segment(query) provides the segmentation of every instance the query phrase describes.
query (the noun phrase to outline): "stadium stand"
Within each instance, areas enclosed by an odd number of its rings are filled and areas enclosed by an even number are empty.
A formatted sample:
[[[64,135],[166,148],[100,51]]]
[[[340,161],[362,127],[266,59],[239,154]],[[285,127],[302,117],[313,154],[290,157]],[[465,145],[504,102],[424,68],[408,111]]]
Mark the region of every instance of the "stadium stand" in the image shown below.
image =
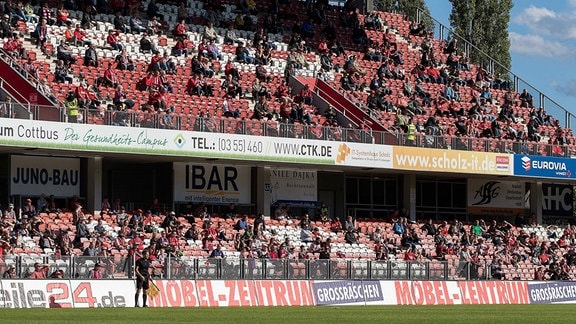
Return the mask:
[[[573,156],[574,148],[572,129],[564,128],[526,93],[519,93],[506,81],[474,64],[448,44],[417,28],[400,14],[377,12],[365,16],[348,8],[325,6],[320,2],[308,8],[303,1],[291,1],[289,6],[268,1],[249,8],[244,1],[179,1],[115,1],[110,8],[85,6],[54,9],[58,1],[47,1],[48,7],[32,6],[21,19],[16,12],[8,16],[12,27],[1,40],[5,62],[59,109],[59,114],[36,112],[37,119],[81,122],[90,124],[146,127],[332,140],[404,144],[410,118],[416,127],[416,146],[480,151],[529,153],[542,155]],[[415,278],[422,272],[439,271],[438,278],[550,280],[571,279],[576,266],[574,228],[544,227],[527,221],[514,224],[410,223],[396,212],[383,219],[366,219],[343,225],[320,220],[304,221],[300,217],[268,220],[255,231],[258,217],[250,215],[247,229],[235,227],[240,217],[207,214],[177,215],[108,209],[97,215],[84,214],[79,204],[73,208],[38,208],[39,213],[27,211],[23,205],[15,214],[8,210],[2,216],[2,274],[15,265],[17,277],[28,277],[36,263],[48,263],[52,274],[59,268],[65,277],[86,277],[97,262],[104,263],[107,277],[130,276],[131,255],[146,248],[151,250],[159,276],[173,278],[191,276],[224,276],[213,251],[221,249],[233,269],[247,260],[269,260],[269,269],[290,265],[291,276],[313,276],[307,260],[333,260],[331,275]],[[247,267],[244,277],[262,275],[259,269]],[[15,113],[6,117],[24,118]]]

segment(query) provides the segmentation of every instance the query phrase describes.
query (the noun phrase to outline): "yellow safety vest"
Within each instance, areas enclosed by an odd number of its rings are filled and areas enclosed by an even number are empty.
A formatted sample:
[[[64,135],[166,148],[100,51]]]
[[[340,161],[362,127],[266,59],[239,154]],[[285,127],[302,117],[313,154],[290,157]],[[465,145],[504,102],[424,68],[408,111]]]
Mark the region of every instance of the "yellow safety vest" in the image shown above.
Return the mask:
[[[78,114],[78,101],[75,97],[75,99],[71,101],[66,100],[65,103],[66,109],[67,107],[67,112],[69,116],[77,116]]]
[[[415,137],[416,127],[414,124],[410,124],[406,127],[408,127],[407,136],[407,140],[411,140],[413,141]]]

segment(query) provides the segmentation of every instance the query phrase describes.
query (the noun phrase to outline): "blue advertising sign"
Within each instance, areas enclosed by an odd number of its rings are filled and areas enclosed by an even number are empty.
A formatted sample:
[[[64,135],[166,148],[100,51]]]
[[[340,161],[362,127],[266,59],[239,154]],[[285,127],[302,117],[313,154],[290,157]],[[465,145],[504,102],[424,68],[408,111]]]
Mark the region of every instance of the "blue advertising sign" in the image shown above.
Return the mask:
[[[541,156],[523,155],[514,155],[514,175],[521,176],[552,178],[561,179],[572,178],[576,177],[576,159]]]
[[[333,281],[325,282],[313,282],[313,289],[317,305],[329,305],[340,304],[361,303],[375,301],[383,301],[384,299],[379,281]]]
[[[572,302],[576,301],[576,283],[572,282],[568,282],[554,281],[555,282],[537,283],[528,283],[528,291],[530,298],[531,304],[542,304],[559,303]]]

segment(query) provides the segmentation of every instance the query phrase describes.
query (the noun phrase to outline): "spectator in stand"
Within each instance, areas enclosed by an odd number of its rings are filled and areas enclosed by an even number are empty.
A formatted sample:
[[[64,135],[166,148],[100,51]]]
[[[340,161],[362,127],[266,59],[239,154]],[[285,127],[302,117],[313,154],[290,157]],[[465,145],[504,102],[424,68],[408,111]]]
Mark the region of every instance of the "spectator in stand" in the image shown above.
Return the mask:
[[[157,72],[165,72],[169,74],[175,74],[176,70],[176,67],[174,62],[167,52],[165,52],[162,57],[160,61],[158,61],[159,71]]]
[[[271,53],[269,48],[262,44],[258,44],[257,47],[255,55],[255,61],[257,64],[268,65],[270,64],[271,57]]]
[[[38,69],[31,58],[29,58],[23,65],[23,69],[26,74],[27,78],[31,78],[35,80],[39,79],[39,76]]]
[[[156,111],[162,110],[162,111],[167,108],[166,107],[163,94],[158,87],[154,86],[153,85],[149,91],[148,101],[147,103],[155,108]]]
[[[240,113],[238,109],[234,107],[233,106],[233,102],[227,94],[226,94],[222,103],[222,106],[223,116],[227,118],[233,117],[231,118],[238,118],[240,117]]]
[[[45,52],[45,44],[47,40],[47,32],[48,34],[47,25],[47,21],[43,18],[37,25],[34,32],[33,38],[35,38],[36,42],[36,48],[40,48],[42,52]],[[6,19],[6,16],[4,16],[4,19]],[[5,28],[1,27],[3,31],[3,29]],[[4,37],[8,37],[6,36],[1,36]]]
[[[148,19],[159,18],[159,19],[163,19],[163,17],[160,13],[160,9],[158,5],[156,4],[156,0],[151,0],[148,5],[146,10],[147,16],[148,14]]]
[[[131,58],[127,53],[125,49],[123,49],[120,54],[117,55],[115,59],[117,66],[118,70],[124,70],[133,71],[135,70],[135,66],[132,59]]]
[[[139,14],[137,9],[133,10],[132,10],[130,15],[129,22],[130,29],[132,33],[137,33],[137,34],[148,31],[147,30],[147,29],[144,25],[143,27],[142,21],[138,18],[138,14]]]
[[[154,51],[154,56],[151,57],[150,62],[147,69],[147,72],[159,72],[157,71],[161,70],[161,65],[163,58],[160,54],[160,52],[156,51],[155,53]]]
[[[21,2],[18,2],[18,4],[12,4],[10,0],[6,1],[4,11],[5,14],[9,14],[11,24],[16,25],[18,21],[20,21],[29,22],[28,18],[25,13],[23,9],[23,6]],[[10,7],[9,11],[7,10],[8,8],[6,7]]]
[[[96,50],[95,46],[93,43],[89,43],[89,45],[85,52],[84,56],[83,65],[86,66],[99,67],[100,63],[98,58],[98,54]]]
[[[89,42],[83,40],[86,35],[86,31],[82,30],[79,24],[78,25],[77,23],[75,28],[72,32],[69,39],[67,38],[69,44],[74,44],[74,46],[83,46],[87,44],[89,44]],[[70,24],[68,24],[68,29],[70,29]]]
[[[64,61],[64,63],[68,66],[72,65],[71,64],[76,62],[76,61],[72,56],[72,52],[70,48],[66,45],[65,40],[61,40],[60,43],[57,48],[57,59],[60,60]]]
[[[185,20],[183,19],[178,23],[176,24],[173,31],[172,30],[172,34],[175,40],[180,37],[185,38],[189,37],[188,36],[187,25]]]
[[[237,47],[236,48],[235,52],[236,56],[236,61],[242,63],[254,64],[254,57],[250,57],[248,49],[244,46],[244,42],[239,42]]]
[[[222,82],[221,87],[230,97],[230,98],[234,98],[238,96],[239,98],[243,98],[243,93],[242,89],[240,85],[237,81],[233,79],[232,75],[228,75],[224,82]]]
[[[115,88],[118,84],[118,79],[115,68],[114,69],[113,64],[109,64],[108,68],[104,71],[104,75],[103,76],[98,78],[97,83],[98,86],[111,87]]]
[[[525,89],[524,88],[522,92],[519,96],[520,102],[520,106],[522,107],[529,108],[533,108],[533,96]]]
[[[65,26],[69,23],[68,16],[69,18],[69,13],[67,9],[64,6],[64,4],[60,4],[60,7],[57,9],[56,14],[56,25],[59,26]]]
[[[34,265],[34,271],[27,277],[30,279],[46,279],[48,274],[48,271],[50,266],[48,264],[36,263]]]
[[[229,59],[225,66],[224,73],[225,71],[225,76],[232,75],[232,76],[235,80],[239,80],[240,79],[240,75],[238,70],[235,66],[232,59]]]
[[[95,264],[93,269],[89,271],[88,275],[88,279],[95,279],[93,280],[103,279],[104,277],[104,270],[101,264],[99,262]]]
[[[15,58],[23,58],[23,59],[27,58],[27,54],[19,37],[18,33],[14,33],[5,41],[4,46],[4,50],[11,56]]]
[[[238,44],[239,39],[234,28],[234,26],[231,22],[231,24],[229,24],[224,36],[224,43],[230,45],[235,45],[237,42]]]
[[[162,23],[158,21],[157,17],[155,16],[150,19],[149,18],[147,32],[152,35],[161,35],[163,31]]]
[[[10,96],[6,96],[5,101],[4,103],[0,104],[0,117],[9,118],[13,118],[15,114],[14,106],[12,102],[12,98]]]
[[[123,47],[118,41],[119,32],[118,34],[118,32],[111,29],[111,30],[108,31],[108,35],[106,39],[108,45],[114,50],[120,51],[124,48]]]
[[[47,3],[43,3],[39,9],[38,14],[38,16],[40,20],[45,19],[49,25],[53,25],[56,21],[52,16],[52,12]]]
[[[216,42],[216,40],[211,40],[207,46],[207,56],[213,60],[217,60],[221,61],[223,58],[223,56]]]
[[[0,38],[6,38],[11,36],[13,32],[13,29],[10,23],[10,17],[8,14],[4,14],[1,21],[0,22]]]
[[[132,99],[127,99],[127,96],[123,89],[122,85],[117,85],[114,93],[113,102],[116,105],[124,105],[127,109],[131,109],[134,107],[135,103]]]
[[[69,75],[68,67],[65,65],[63,60],[59,60],[55,68],[54,77],[55,81],[64,83],[67,82],[70,84],[74,81],[73,80]]]
[[[96,92],[92,91],[88,85],[86,81],[82,81],[76,88],[74,92],[74,96],[78,101],[78,105],[83,108],[91,108],[93,109],[100,105],[99,99]]]
[[[155,53],[157,52],[157,48],[148,37],[147,34],[148,33],[143,33],[141,38],[139,42],[140,44],[140,51],[142,51],[144,53]]]
[[[171,54],[178,57],[182,55],[186,56],[187,58],[191,51],[189,50],[185,41],[185,38],[179,36],[176,40],[176,44],[172,47]]]
[[[186,5],[184,2],[180,2],[178,8],[177,14],[177,19],[178,21],[185,20],[188,22],[190,18],[190,15],[187,8],[186,9]]]
[[[205,38],[209,41],[216,40],[214,41],[218,41],[219,37],[219,36],[212,22],[208,22],[208,23],[203,32],[203,38]]]
[[[17,279],[17,275],[15,266],[12,263],[11,265],[7,267],[6,271],[3,273],[2,278],[5,279]]]

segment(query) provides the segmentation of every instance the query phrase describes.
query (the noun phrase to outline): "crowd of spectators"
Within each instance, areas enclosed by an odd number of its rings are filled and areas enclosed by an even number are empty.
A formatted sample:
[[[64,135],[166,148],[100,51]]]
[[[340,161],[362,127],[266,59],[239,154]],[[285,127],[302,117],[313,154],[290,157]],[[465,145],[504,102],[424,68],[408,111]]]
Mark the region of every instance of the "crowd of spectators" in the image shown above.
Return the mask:
[[[406,209],[393,211],[386,219],[356,220],[351,216],[345,218],[319,213],[318,219],[313,220],[307,215],[291,215],[288,209],[273,216],[282,220],[269,221],[263,214],[254,216],[238,213],[236,206],[230,205],[218,215],[210,213],[208,207],[202,203],[178,215],[172,211],[164,211],[156,198],[146,209],[126,210],[119,198],[111,202],[106,196],[102,202],[102,212],[94,215],[85,214],[81,201],[76,197],[70,198],[68,207],[59,206],[54,197],[42,195],[34,202],[28,197],[19,208],[10,203],[2,214],[0,246],[0,255],[4,258],[27,254],[26,249],[57,259],[77,255],[98,260],[87,274],[97,279],[111,277],[123,265],[112,262],[109,257],[122,250],[124,256],[140,255],[146,250],[158,271],[162,271],[168,259],[174,262],[173,271],[178,271],[180,258],[190,250],[187,245],[195,245],[196,257],[208,258],[281,259],[301,260],[310,259],[351,259],[359,256],[347,255],[340,242],[356,247],[360,242],[374,252],[359,257],[368,260],[417,262],[421,264],[435,260],[448,262],[453,278],[509,280],[573,280],[576,263],[575,229],[570,224],[564,227],[548,226],[544,236],[541,226],[537,226],[533,214],[529,220],[518,215],[514,223],[478,220],[466,224],[458,220],[437,222],[430,219],[423,222],[408,221]],[[26,276],[30,278],[62,277],[62,272],[48,274],[48,265],[38,263]],[[299,229],[299,235],[285,235],[276,231],[280,228]],[[4,278],[10,278],[13,268],[5,266]],[[61,226],[50,226],[54,220],[61,220]],[[526,268],[533,273],[521,275]],[[28,245],[32,240],[34,249]]]
[[[137,110],[164,115],[167,110],[176,115],[180,112],[175,105],[180,92],[168,77],[177,73],[179,56],[191,57],[190,66],[192,73],[185,87],[186,93],[193,96],[221,97],[220,102],[230,102],[231,97],[242,99],[251,94],[256,110],[243,115],[236,107],[217,107],[224,109],[222,116],[273,120],[283,123],[296,121],[309,125],[317,122],[314,106],[305,102],[306,113],[297,113],[299,95],[281,96],[281,76],[270,72],[270,63],[278,46],[268,39],[268,33],[283,33],[290,36],[283,78],[287,78],[310,64],[306,55],[313,53],[318,55],[321,68],[318,76],[324,79],[329,72],[340,76],[341,89],[353,92],[369,91],[364,106],[375,117],[380,111],[393,116],[394,128],[401,132],[409,131],[411,122],[415,127],[415,135],[435,136],[440,135],[514,140],[520,142],[537,142],[545,138],[550,144],[561,145],[572,144],[570,131],[562,128],[543,108],[535,107],[532,95],[525,89],[519,94],[513,91],[508,80],[473,65],[454,38],[445,44],[437,42],[423,24],[411,24],[410,35],[401,35],[376,11],[363,16],[347,2],[339,13],[338,27],[325,13],[328,6],[323,2],[309,3],[303,9],[292,3],[240,5],[234,20],[223,18],[220,3],[205,4],[206,16],[199,17],[192,16],[183,3],[178,7],[178,23],[169,27],[154,0],[144,9],[133,0],[113,8],[95,7],[69,3],[52,10],[43,3],[37,13],[24,10],[27,14],[20,15],[18,10],[3,8],[8,14],[6,51],[23,60],[28,59],[17,31],[19,21],[39,24],[32,35],[42,49],[47,39],[48,25],[68,26],[65,36],[56,48],[57,65],[53,75],[56,82],[73,83],[76,76],[82,82],[82,75],[71,75],[71,65],[77,62],[86,66],[99,67],[105,64],[92,43],[86,41],[86,30],[92,28],[95,13],[114,14],[114,29],[107,32],[106,46],[118,53],[97,81],[93,90],[106,86],[117,92],[119,83],[116,70],[134,71],[137,65],[126,51],[119,37],[120,33],[140,34],[140,51],[153,53],[147,69],[149,74],[138,82],[137,90],[149,92],[146,101],[125,97],[132,104],[124,105],[125,100],[112,100],[112,110]],[[409,66],[399,46],[397,37],[404,37],[420,50],[419,64]],[[169,32],[177,43],[163,54],[148,35]],[[336,32],[343,29],[352,31],[351,40],[344,40],[347,49],[355,45],[364,55],[348,54]],[[189,26],[192,22],[204,24],[198,45],[191,42]],[[246,83],[246,71],[235,66],[245,63],[256,67],[251,83]],[[25,74],[38,79],[38,68],[32,62],[22,65]],[[74,20],[69,18],[68,10],[82,10],[82,19],[72,27]],[[70,46],[85,46],[84,57],[73,57]],[[239,31],[254,31],[254,39],[247,42],[238,36]],[[232,46],[233,59],[223,63],[224,46]],[[395,89],[389,86],[390,79],[403,81],[402,89]],[[82,102],[79,107],[103,111],[111,107],[84,106]],[[380,63],[379,68],[372,70],[365,66],[369,61]],[[95,91],[92,103],[107,101]],[[540,132],[540,126],[549,126],[555,130],[544,134]],[[322,126],[333,126],[335,121],[322,118]],[[443,86],[442,91],[430,90],[433,84]],[[339,59],[344,56],[344,64],[333,63],[334,58]],[[294,24],[287,29],[282,21]],[[518,113],[522,109],[530,110],[528,114]],[[217,28],[226,28],[220,36]],[[221,71],[227,78],[220,81]],[[378,31],[368,35],[367,30]],[[269,100],[279,103],[270,105]]]

